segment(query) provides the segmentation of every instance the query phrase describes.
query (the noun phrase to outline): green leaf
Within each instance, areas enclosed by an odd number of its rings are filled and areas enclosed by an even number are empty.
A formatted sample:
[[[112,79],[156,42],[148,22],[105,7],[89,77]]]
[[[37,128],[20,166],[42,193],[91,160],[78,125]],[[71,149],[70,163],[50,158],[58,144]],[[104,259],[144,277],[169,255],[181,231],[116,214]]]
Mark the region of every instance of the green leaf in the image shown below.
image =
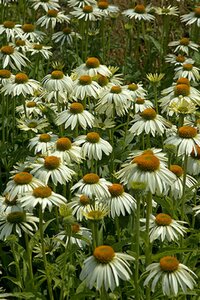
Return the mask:
[[[152,255],[152,259],[155,260],[157,260],[165,256],[168,256],[180,253],[183,253],[194,252],[194,249],[182,248],[166,248],[164,249],[163,249],[158,253],[154,255]],[[198,251],[199,253],[200,251],[200,250]]]

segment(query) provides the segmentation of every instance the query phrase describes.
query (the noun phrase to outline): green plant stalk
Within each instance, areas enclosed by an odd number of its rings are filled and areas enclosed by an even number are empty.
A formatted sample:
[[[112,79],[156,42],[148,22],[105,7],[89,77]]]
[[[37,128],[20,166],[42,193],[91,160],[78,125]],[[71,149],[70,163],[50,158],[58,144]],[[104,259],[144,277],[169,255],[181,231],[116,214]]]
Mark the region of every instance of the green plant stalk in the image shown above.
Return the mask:
[[[150,222],[150,216],[152,212],[152,194],[150,191],[147,193],[146,202],[146,236],[145,253],[145,260],[146,268],[151,262],[151,254],[152,250],[151,247],[149,234]],[[146,288],[146,300],[150,300],[151,299],[150,292],[150,288],[148,285]]]
[[[120,230],[119,217],[117,216],[115,216],[115,224],[117,235],[117,240],[120,241],[120,235],[121,237]]]
[[[183,126],[184,122],[184,119],[185,115],[183,114],[179,114],[178,125],[179,128]]]
[[[106,52],[105,41],[105,17],[102,17],[102,19],[100,23],[101,40],[102,51],[102,55],[103,63],[105,63]]]
[[[185,198],[186,184],[187,168],[188,156],[186,153],[184,156],[184,160],[183,171],[184,171],[183,175],[183,179],[182,183],[183,187],[183,191],[181,199],[181,220],[184,221],[184,209],[186,197]]]
[[[6,127],[5,123],[6,119],[5,116],[6,118],[5,111],[6,105],[5,101],[6,101],[4,96],[2,94],[1,103],[1,108],[2,124],[2,143],[6,142],[5,141],[5,127]]]
[[[100,290],[100,300],[108,300],[109,298],[108,294],[105,289],[104,285],[103,284]]]
[[[133,229],[133,233],[134,231],[136,232],[135,241],[135,250],[136,254],[135,265],[135,298],[136,300],[140,300],[139,287],[139,265],[140,247],[140,197],[138,194],[136,201],[137,199],[137,206],[135,220],[135,225]]]
[[[41,242],[42,250],[42,254],[44,265],[47,281],[47,285],[49,296],[49,300],[54,300],[54,298],[51,283],[51,279],[49,275],[48,263],[47,260],[45,250],[44,238],[43,225],[43,214],[42,207],[40,204],[39,209],[39,229]]]
[[[88,53],[88,46],[89,32],[89,20],[87,20],[86,23],[84,35],[85,37],[85,49],[84,60],[86,60]]]
[[[99,245],[98,230],[98,223],[99,225],[98,221],[91,221],[92,237],[92,244],[93,250]]]
[[[30,281],[32,290],[34,290],[34,278],[33,274],[32,261],[32,253],[30,249],[29,240],[27,233],[25,233],[25,242],[26,246],[27,258],[29,270]]]
[[[21,288],[22,291],[24,289],[24,285],[23,282],[20,268],[18,259],[15,253],[17,250],[16,251],[15,246],[12,242],[11,246],[11,250],[14,258],[16,270],[16,277],[18,282],[20,282]]]
[[[154,98],[155,108],[157,115],[159,113],[158,102],[158,94],[157,87],[157,83],[155,83],[153,84]]]

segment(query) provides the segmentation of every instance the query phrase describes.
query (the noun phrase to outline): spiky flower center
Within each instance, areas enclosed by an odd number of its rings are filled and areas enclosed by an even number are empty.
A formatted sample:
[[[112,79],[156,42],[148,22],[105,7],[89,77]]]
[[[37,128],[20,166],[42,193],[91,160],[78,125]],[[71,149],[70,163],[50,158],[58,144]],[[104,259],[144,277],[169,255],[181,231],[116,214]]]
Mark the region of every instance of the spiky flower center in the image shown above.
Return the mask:
[[[87,75],[82,75],[81,77],[80,75],[79,82],[81,85],[90,85],[92,83],[92,79],[91,76]]]
[[[145,110],[140,113],[141,117],[146,120],[154,120],[156,118],[156,114],[157,115],[155,110],[151,108],[146,108]]]
[[[70,112],[73,114],[79,114],[83,112],[84,110],[84,108],[82,104],[81,103],[77,103],[75,102],[71,104],[70,107]]]
[[[167,226],[171,224],[172,220],[172,219],[169,215],[162,213],[161,213],[157,215],[155,219],[156,224],[160,226]]]
[[[31,108],[36,107],[36,103],[34,101],[30,101],[26,103],[26,107]]]
[[[176,83],[176,85],[183,84],[190,86],[190,82],[188,78],[182,77],[178,79]]]
[[[86,67],[89,68],[98,68],[100,65],[100,60],[99,62],[98,58],[94,57],[89,57],[86,61]]]
[[[98,84],[102,87],[106,86],[109,82],[108,78],[106,76],[100,75],[99,74],[98,81],[97,79]]]
[[[33,47],[35,50],[41,50],[43,47],[43,45],[41,44],[34,44]]]
[[[57,17],[58,13],[58,11],[53,9],[50,10],[49,9],[47,13],[48,17],[55,17],[53,18]]]
[[[194,149],[192,151],[190,155],[192,156],[190,157],[193,157],[195,159],[200,159],[200,148],[197,144],[195,147],[195,152]]]
[[[11,29],[15,27],[15,22],[11,21],[5,21],[4,23],[3,21],[3,25],[6,29],[7,28]]]
[[[139,14],[141,14],[145,13],[145,6],[141,4],[139,4],[135,6],[134,11]]]
[[[58,168],[60,164],[60,158],[55,156],[48,156],[44,158],[44,167],[49,170],[54,170]]]
[[[188,63],[187,64],[183,64],[183,70],[191,71],[193,69],[193,65]]]
[[[175,96],[180,96],[180,95],[184,96],[188,96],[190,92],[190,87],[186,84],[177,84],[174,89],[174,92]]]
[[[27,75],[23,73],[19,73],[15,75],[15,83],[20,84],[22,84],[28,82],[29,79]]]
[[[17,224],[21,223],[25,221],[26,217],[24,212],[16,211],[14,212],[12,212],[8,214],[7,219],[8,222],[13,224]]]
[[[195,17],[200,18],[200,7],[198,7],[194,9]]]
[[[90,200],[88,196],[86,195],[81,195],[80,198],[80,203],[85,206],[86,204],[87,206],[90,202]]]
[[[0,47],[2,48],[0,49],[3,54],[10,55],[14,53],[14,47],[10,46],[2,46],[4,47]]]
[[[112,86],[110,90],[111,93],[117,94],[121,93],[122,90],[120,86]]]
[[[93,255],[98,262],[104,264],[106,264],[112,261],[115,255],[115,253],[112,247],[105,245],[100,246],[96,247],[93,253]]]
[[[86,137],[86,140],[90,143],[98,143],[100,139],[100,135],[98,133],[94,132],[89,132]]]
[[[107,1],[99,1],[98,4],[98,8],[103,9],[107,9],[109,5]]]
[[[171,165],[170,167],[170,171],[174,173],[177,177],[181,177],[183,174],[184,173],[183,168],[178,165]]]
[[[51,188],[47,186],[40,186],[42,187],[38,187],[33,190],[33,196],[37,198],[49,198],[47,197],[51,196],[52,192]]]
[[[64,73],[62,71],[58,70],[53,70],[55,71],[51,72],[51,78],[54,79],[62,79],[64,77]]]
[[[93,173],[89,173],[85,175],[84,174],[83,181],[85,184],[94,184],[98,183],[100,178],[99,177],[97,174]]]
[[[177,270],[179,265],[179,260],[178,262],[177,258],[171,256],[167,256],[160,259],[160,267],[162,271],[169,272],[173,272]]]
[[[93,12],[93,7],[89,5],[85,5],[82,9],[84,13],[89,13]]]
[[[51,136],[49,134],[43,133],[45,134],[41,134],[39,137],[39,141],[42,142],[46,143],[50,141],[51,140]]]
[[[154,155],[150,155],[146,154],[148,155],[142,155],[135,157],[132,161],[132,163],[136,163],[138,167],[141,171],[149,172],[153,172],[159,169],[160,163],[159,159],[155,156]]]
[[[145,100],[146,99],[141,98],[137,98],[136,101],[137,104],[144,104]]]
[[[15,41],[16,46],[24,46],[25,45],[25,41],[20,39],[19,39]]]
[[[112,197],[117,197],[123,194],[124,192],[124,190],[123,185],[115,183],[113,184],[112,185],[108,187],[108,189]]]
[[[185,37],[180,40],[180,45],[188,46],[190,41],[188,40],[190,39]]]
[[[38,123],[34,121],[29,122],[27,125],[29,128],[36,128],[38,125]]]
[[[184,138],[194,138],[197,134],[197,129],[193,127],[189,126],[183,126],[178,129],[178,133],[179,137]]]
[[[132,91],[136,91],[138,89],[138,85],[134,83],[132,83],[128,85],[128,89]]]
[[[17,174],[16,174],[13,179],[15,183],[19,185],[28,184],[32,181],[33,175],[27,172],[21,172]]]
[[[71,229],[72,233],[78,233],[80,230],[80,225],[77,223],[75,223],[71,225]]]
[[[11,74],[11,71],[2,69],[1,71],[0,69],[0,78],[10,78]]]
[[[143,151],[142,155],[154,155],[154,152],[150,149]]]
[[[71,32],[71,28],[67,27],[66,27],[62,30],[65,35],[69,35]]]
[[[32,24],[26,24],[22,25],[22,30],[26,33],[34,32],[35,28],[36,27]]]
[[[105,216],[107,214],[100,210],[91,210],[93,211],[89,211],[86,215],[86,218],[93,221],[99,221],[103,219]]]
[[[179,55],[177,56],[176,57],[176,61],[182,63],[185,61],[185,57],[183,55]]]
[[[63,138],[59,138],[56,143],[56,146],[57,150],[61,151],[65,151],[71,149],[72,145],[72,144],[69,138],[65,137],[61,137]]]

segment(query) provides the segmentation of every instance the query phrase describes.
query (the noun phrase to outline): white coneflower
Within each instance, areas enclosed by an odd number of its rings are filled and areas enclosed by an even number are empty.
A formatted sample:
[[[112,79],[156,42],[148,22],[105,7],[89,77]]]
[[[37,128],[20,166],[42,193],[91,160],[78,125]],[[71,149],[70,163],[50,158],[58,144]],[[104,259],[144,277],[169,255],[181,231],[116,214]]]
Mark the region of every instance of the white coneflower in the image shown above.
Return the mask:
[[[143,112],[145,109],[149,108],[153,108],[154,105],[153,104],[151,101],[143,98],[136,98],[135,101],[134,105],[135,109],[135,113],[137,113],[135,114]]]
[[[175,65],[182,65],[184,63],[189,60],[192,63],[194,63],[194,60],[190,59],[189,58],[181,54],[168,54],[165,59],[165,61]]]
[[[170,242],[173,241],[177,240],[186,233],[187,229],[187,228],[182,225],[187,223],[186,222],[172,219],[170,215],[162,213],[160,213],[155,216],[151,215],[150,218],[149,227],[150,231],[149,232],[150,242],[152,242],[157,239],[161,240],[162,242],[166,240]],[[142,219],[139,221],[146,223],[146,219]],[[143,230],[145,230],[147,226],[144,226]]]
[[[16,211],[21,211],[22,209],[21,205],[20,204],[19,198],[16,196],[15,198],[11,199],[13,198],[10,198],[10,196],[8,192],[7,194],[4,195],[6,196],[0,196],[0,211],[3,212],[8,213]]]
[[[80,20],[89,21],[96,21],[101,19],[102,15],[103,15],[101,11],[99,11],[96,5],[86,5],[82,7],[74,7],[73,11],[70,12],[71,15],[76,18]]]
[[[137,4],[135,7],[127,9],[121,13],[130,19],[134,19],[139,21],[143,20],[144,21],[152,21],[156,18],[154,16],[150,14],[150,6],[145,7],[143,4]]]
[[[83,100],[87,97],[92,97],[96,99],[99,97],[99,93],[101,89],[101,88],[99,85],[96,81],[92,80],[92,77],[88,75],[83,75],[78,78],[78,79],[74,81],[73,86],[73,91],[71,95],[74,99],[78,99]]]
[[[192,290],[194,286],[195,282],[192,275],[196,277],[195,273],[191,271],[188,267],[183,264],[179,263],[176,257],[170,256],[166,256],[161,258],[159,263],[153,263],[148,266],[146,270],[149,274],[145,280],[144,285],[146,285],[153,279],[151,287],[153,293],[157,284],[160,280],[162,283],[162,291],[164,295],[171,296],[171,295],[176,296],[178,293],[180,287],[183,293],[186,294],[188,288]]]
[[[18,38],[21,36],[22,36],[23,32],[20,24],[15,24],[15,22],[8,20],[7,20],[3,22],[4,23],[0,25],[0,35],[3,36],[5,35],[5,37],[7,41],[8,42],[12,41],[13,42]]]
[[[73,82],[71,78],[67,75],[65,75],[62,71],[58,70],[54,70],[49,74],[44,77],[42,81],[43,86],[46,90],[50,92],[53,91],[64,92],[71,93],[73,89]]]
[[[87,210],[87,206],[91,203],[91,199],[86,195],[82,194],[75,194],[73,198],[72,198],[70,203],[68,204],[71,208],[72,210],[72,214],[75,216],[78,221],[82,221],[82,220],[84,216],[84,212],[88,211]]]
[[[70,8],[71,7],[82,7],[86,5],[96,5],[96,0],[68,0],[67,2]]]
[[[20,130],[25,131],[31,131],[37,133],[41,131],[44,131],[42,130],[50,125],[47,119],[40,118],[42,119],[36,118],[29,119],[27,118],[16,119],[17,121],[17,126]]]
[[[131,96],[134,101],[138,98],[145,98],[147,93],[147,92],[143,87],[142,83],[131,83],[129,84],[124,86],[125,89],[129,89],[128,90]]]
[[[53,10],[58,9],[60,8],[59,1],[60,0],[31,0],[31,5],[35,11],[36,11],[41,8],[45,10],[47,12],[48,10],[55,9]]]
[[[88,257],[85,261],[80,275],[80,279],[85,281],[86,285],[91,289],[95,286],[97,290],[100,290],[103,286],[107,292],[109,288],[112,292],[116,288],[114,287],[119,286],[119,278],[126,281],[130,279],[131,272],[129,262],[128,264],[127,260],[135,260],[132,256],[126,254],[115,252],[111,246],[102,245],[95,248],[92,256]]]
[[[83,157],[86,158],[98,160],[101,160],[102,158],[103,152],[105,155],[109,155],[112,151],[112,147],[109,142],[108,142],[100,137],[100,135],[96,132],[90,132],[86,135],[82,135],[76,138],[75,140],[77,144],[78,145],[82,145],[82,149]]]
[[[177,79],[182,77],[187,78],[190,80],[188,81],[198,82],[196,81],[200,80],[200,73],[199,75],[200,68],[196,67],[191,63],[186,63],[188,62],[184,63],[180,66],[176,67],[174,71],[175,71],[175,74],[174,79]]]
[[[31,100],[25,100],[26,113],[27,117],[35,117],[42,116],[42,112],[40,107],[41,107],[42,102],[41,100],[36,98],[32,98]],[[23,104],[16,107],[16,112],[23,118],[25,115],[24,105]]]
[[[37,159],[37,162],[32,165],[33,169],[31,170],[31,174],[32,174],[37,178],[44,182],[46,184],[48,184],[50,180],[52,181],[54,185],[57,185],[58,183],[63,184],[72,180],[72,176],[76,174],[73,170],[64,165],[64,164],[59,157],[53,156],[45,156],[47,157]]]
[[[181,22],[183,22],[190,26],[190,25],[195,24],[199,27],[200,27],[200,7],[198,6],[196,7],[195,7],[193,11],[188,14],[185,14],[181,16]]]
[[[108,76],[108,77],[112,75],[112,73],[106,65],[101,65],[99,59],[95,57],[89,57],[86,61],[86,62],[77,67],[77,68],[73,71],[79,75],[77,76],[88,75],[92,77],[93,77],[99,74],[104,76]]]
[[[0,48],[0,58],[2,61],[2,67],[5,68],[9,66],[10,67],[15,70],[20,70],[21,72],[22,67],[26,67],[29,62],[30,62],[28,58],[24,55],[18,51],[13,46],[9,45],[5,45]]]
[[[0,69],[0,85],[3,86],[7,84],[9,82],[13,82],[15,76],[11,73],[12,72],[6,69]]]
[[[71,127],[72,130],[78,125],[85,129],[88,127],[92,128],[94,121],[94,117],[91,113],[86,110],[84,110],[84,108],[82,104],[77,102],[73,102],[75,103],[69,104],[68,110],[64,110],[63,112],[59,113],[56,119],[56,124],[59,125],[64,124],[65,129],[66,128]]]
[[[62,31],[58,31],[56,32],[52,35],[52,40],[56,43],[60,44],[62,47],[65,44],[67,44],[71,46],[76,40],[81,39],[81,35],[78,33],[74,31],[69,27],[64,27]]]
[[[190,175],[199,175],[200,173],[200,146],[196,145],[195,147],[195,151],[194,152],[194,148],[188,157],[187,170]]]
[[[49,50],[53,48],[50,46],[46,46],[42,44],[38,43],[34,43],[32,44],[31,44],[29,49],[30,55],[34,57],[34,56],[38,56],[39,55],[45,59],[48,60],[52,56],[52,52]]]
[[[27,40],[30,42],[34,43],[41,42],[43,41],[46,36],[47,35],[43,32],[35,29],[35,25],[34,24],[26,23],[22,25],[23,34],[22,39]]]
[[[179,15],[179,8],[176,6],[172,6],[170,5],[166,7],[165,6],[161,7],[153,7],[154,10],[156,14],[160,15],[164,15],[177,16]]]
[[[115,6],[117,5],[112,5],[106,0],[99,0],[97,3],[98,10],[103,13],[103,16],[106,17],[110,17],[115,18],[119,15],[120,11],[119,7]]]
[[[49,154],[56,141],[58,138],[58,136],[54,134],[51,133],[53,132],[48,132],[50,133],[44,133],[36,135],[34,138],[30,139],[28,147],[31,149],[35,148],[34,149],[34,154],[40,153],[43,154]]]
[[[174,52],[178,52],[181,51],[187,55],[189,54],[189,50],[198,51],[198,49],[200,46],[197,44],[196,44],[190,40],[190,39],[186,37],[182,37],[181,39],[177,41],[173,41],[168,44],[169,47],[177,47],[174,50]]]
[[[67,15],[65,15],[63,11],[59,11],[56,9],[51,9],[47,11],[46,15],[42,16],[37,20],[36,25],[38,25],[47,29],[50,27],[50,28],[54,29],[57,23],[59,23],[61,24],[66,22],[69,23],[70,19]]]

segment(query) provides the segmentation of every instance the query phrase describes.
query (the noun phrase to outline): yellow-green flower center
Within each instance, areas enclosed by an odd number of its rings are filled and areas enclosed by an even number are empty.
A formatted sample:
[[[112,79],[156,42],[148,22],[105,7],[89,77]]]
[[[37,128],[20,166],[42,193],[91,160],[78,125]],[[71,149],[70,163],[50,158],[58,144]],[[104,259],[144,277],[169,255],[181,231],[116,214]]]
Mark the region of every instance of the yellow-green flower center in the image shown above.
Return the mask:
[[[43,45],[41,44],[35,44],[34,43],[33,48],[37,50],[41,50],[43,47]]]
[[[180,45],[188,46],[190,41],[189,38],[184,37],[184,39],[183,37],[180,41]]]
[[[55,156],[48,156],[44,158],[44,167],[49,170],[54,170],[58,168],[60,164],[60,158]]]
[[[26,107],[31,108],[36,107],[36,103],[34,101],[30,101],[26,103]]]
[[[110,90],[111,93],[117,94],[121,93],[122,90],[120,86],[112,86]]]
[[[63,138],[59,138],[56,143],[56,146],[57,150],[61,151],[65,151],[71,149],[72,145],[72,144],[69,138],[65,137],[61,137]]]
[[[138,89],[138,85],[134,83],[132,83],[128,85],[128,89],[132,91],[136,91]]]
[[[36,128],[38,125],[38,123],[34,121],[29,122],[27,125],[29,128]]]
[[[85,184],[94,184],[98,183],[100,178],[99,177],[97,174],[93,173],[89,173],[85,175],[84,174],[83,181]]]
[[[160,163],[159,159],[155,156],[154,155],[150,155],[146,154],[145,156],[144,154],[139,156],[138,156],[133,159],[132,162],[133,164],[136,163],[139,169],[146,172],[153,172],[159,169]]]
[[[135,6],[134,11],[139,14],[141,14],[145,13],[145,6],[143,4],[139,4]]]
[[[49,9],[47,13],[48,17],[55,17],[53,18],[57,17],[58,13],[58,11],[53,9],[50,10]]]
[[[75,223],[71,225],[71,229],[72,233],[78,233],[80,230],[80,225],[77,223]]]
[[[32,24],[26,24],[22,25],[22,30],[26,33],[34,32],[35,28],[36,27]]]
[[[47,197],[51,196],[52,192],[51,188],[47,186],[40,186],[42,187],[35,188],[33,191],[33,196],[36,198],[49,198]]]
[[[113,184],[112,185],[108,187],[108,189],[112,197],[117,197],[123,194],[124,192],[124,190],[123,185],[115,183]]]
[[[32,181],[33,175],[27,172],[21,172],[17,174],[16,174],[13,179],[15,183],[19,185],[28,184]]]
[[[3,69],[1,70],[0,71],[0,78],[10,78],[11,74],[11,71]]]
[[[66,27],[62,30],[65,35],[69,35],[71,32],[71,28],[67,27]]]
[[[100,75],[99,75],[97,80],[98,84],[102,87],[106,86],[109,82],[108,78],[106,76]]]
[[[190,86],[190,82],[188,78],[182,77],[178,79],[176,83],[176,85],[182,84]]]
[[[10,223],[16,224],[24,222],[26,220],[26,216],[24,212],[16,211],[14,212],[12,212],[7,215],[7,221]]]
[[[58,70],[54,70],[51,74],[51,78],[54,79],[62,79],[64,77],[64,73],[62,71]]]
[[[16,46],[24,46],[25,45],[25,41],[20,39],[19,39],[15,41]]]
[[[172,220],[172,219],[169,215],[162,213],[161,213],[157,215],[155,219],[156,224],[160,226],[167,226],[171,224]]]
[[[87,219],[94,221],[99,221],[101,220],[105,217],[107,213],[104,212],[100,210],[93,210],[88,212],[85,214],[85,215]]]
[[[144,104],[145,100],[146,99],[141,98],[137,98],[136,101],[137,104]]]
[[[174,92],[175,96],[180,96],[180,95],[184,96],[188,96],[190,93],[190,86],[189,86],[186,84],[177,84],[174,89]]]
[[[83,112],[84,110],[84,108],[82,104],[81,103],[77,103],[75,102],[71,104],[70,107],[70,112],[73,114],[78,114]]]
[[[94,132],[89,132],[86,137],[86,140],[91,143],[98,143],[100,139],[100,135],[98,133]]]
[[[45,134],[41,134],[39,137],[39,141],[41,142],[45,142],[46,143],[50,141],[51,140],[51,136],[49,134],[43,133]]]
[[[194,138],[197,134],[197,129],[193,127],[189,126],[183,126],[178,129],[178,133],[179,137],[184,138]]]
[[[183,70],[191,71],[193,67],[193,65],[188,63],[187,64],[183,64]]]
[[[15,22],[11,21],[5,21],[4,23],[3,21],[3,26],[6,28],[10,28],[11,29],[15,27]]]
[[[15,75],[15,83],[20,84],[22,84],[28,82],[29,79],[27,75],[23,73],[19,73]]]
[[[169,272],[173,272],[177,270],[179,265],[179,260],[178,262],[177,258],[171,256],[167,256],[160,259],[160,267],[162,271]]]
[[[84,13],[89,13],[93,12],[93,7],[89,5],[85,5],[82,9]]]
[[[107,9],[109,5],[107,1],[99,1],[98,4],[98,8],[103,9]]]
[[[179,55],[177,56],[176,57],[176,61],[182,63],[185,61],[185,57],[183,55]]]
[[[90,57],[86,60],[86,64],[87,68],[98,68],[100,65],[100,61],[95,57]]]
[[[92,83],[92,79],[91,76],[87,75],[82,75],[81,77],[80,75],[79,82],[81,85],[90,85]]]
[[[195,17],[200,18],[200,7],[198,7],[194,9]]]
[[[90,202],[90,200],[88,196],[86,195],[81,195],[80,198],[80,203],[85,206],[86,204],[87,206]]]
[[[194,149],[192,151],[190,155],[192,156],[190,157],[193,157],[195,159],[200,159],[200,148],[197,144],[195,147],[195,152]]]
[[[154,120],[156,118],[156,114],[157,115],[155,110],[151,108],[147,108],[140,113],[140,114],[143,119],[148,120]]]
[[[182,167],[181,167],[178,165],[171,165],[170,167],[170,171],[174,173],[177,177],[181,177],[183,175],[183,171]]]
[[[3,54],[10,55],[14,53],[14,47],[10,46],[2,46],[4,47],[0,47],[2,48],[0,49]]]
[[[105,245],[100,246],[96,247],[93,253],[93,255],[98,262],[102,264],[106,264],[112,261],[115,255],[115,253],[112,247]]]

